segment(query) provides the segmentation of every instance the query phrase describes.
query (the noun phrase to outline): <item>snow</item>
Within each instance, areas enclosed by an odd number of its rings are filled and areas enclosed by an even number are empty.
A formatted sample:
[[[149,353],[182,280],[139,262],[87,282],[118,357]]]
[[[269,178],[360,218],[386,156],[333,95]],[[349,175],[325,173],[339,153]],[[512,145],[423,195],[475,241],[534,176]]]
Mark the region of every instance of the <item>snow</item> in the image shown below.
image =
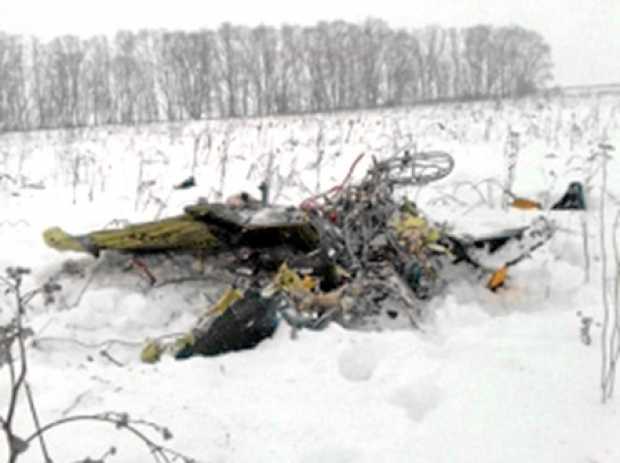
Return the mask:
[[[51,306],[35,298],[26,317],[36,336],[29,343],[29,379],[43,423],[65,416],[115,410],[167,426],[175,436],[166,445],[204,462],[473,462],[533,463],[540,462],[611,463],[620,461],[618,400],[600,405],[600,326],[592,326],[593,345],[581,343],[579,312],[602,321],[599,227],[600,177],[589,160],[604,127],[610,142],[620,148],[620,119],[614,110],[619,100],[551,102],[541,109],[533,102],[504,103],[502,108],[479,103],[319,116],[200,122],[185,124],[4,135],[0,140],[4,160],[0,170],[18,181],[0,180],[0,267],[23,265],[34,270],[24,283],[32,288],[57,275],[64,289]],[[466,272],[430,303],[431,317],[421,331],[386,329],[379,331],[350,331],[333,324],[324,331],[294,333],[284,324],[257,348],[213,357],[176,361],[167,356],[154,365],[140,363],[139,352],[146,338],[187,331],[225,286],[220,282],[201,281],[151,288],[137,272],[123,270],[126,257],[105,254],[100,260],[72,253],[59,253],[44,246],[40,233],[49,226],[60,226],[73,234],[101,228],[115,220],[135,222],[173,215],[202,197],[215,201],[244,190],[259,197],[257,187],[272,167],[272,202],[293,205],[342,181],[356,156],[366,154],[352,177],[361,178],[373,155],[382,159],[412,140],[421,149],[445,150],[455,156],[456,170],[446,179],[408,192],[431,219],[446,223],[459,233],[480,234],[529,224],[537,213],[500,210],[501,191],[487,179],[504,180],[503,142],[509,127],[522,133],[513,192],[546,203],[560,197],[571,180],[586,181],[588,212],[545,212],[560,229],[549,244],[512,269],[506,287],[493,294],[484,288],[486,276]],[[59,427],[47,436],[54,462],[98,457],[114,444],[119,453],[108,461],[143,462],[150,458],[141,444],[108,424],[85,423]],[[19,404],[16,430],[21,437],[33,431],[24,399]],[[585,284],[582,222],[587,225],[591,263],[590,283]],[[609,161],[609,192],[620,197],[618,161]],[[0,368],[0,410],[5,411],[9,394],[7,370]],[[572,113],[587,135],[569,144]],[[171,189],[189,175],[195,175],[199,187],[185,191]],[[34,445],[19,461],[41,462],[38,446]],[[605,228],[611,230],[616,206],[609,200]],[[10,299],[3,297],[0,322],[11,316]],[[600,105],[598,126],[589,116],[592,106]],[[168,274],[182,271],[164,261],[160,268]],[[76,186],[71,166],[81,160]],[[5,440],[0,442],[0,461],[6,460]],[[44,190],[26,187],[43,181]],[[199,151],[194,152],[195,138],[200,137]]]

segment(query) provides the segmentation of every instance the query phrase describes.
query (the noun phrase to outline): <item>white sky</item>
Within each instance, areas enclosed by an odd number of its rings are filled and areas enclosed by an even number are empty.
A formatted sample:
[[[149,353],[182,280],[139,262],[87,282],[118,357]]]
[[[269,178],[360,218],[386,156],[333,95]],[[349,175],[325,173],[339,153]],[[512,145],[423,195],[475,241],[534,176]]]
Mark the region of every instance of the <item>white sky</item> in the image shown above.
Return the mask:
[[[396,27],[419,27],[430,24],[449,26],[467,26],[483,22],[496,25],[517,24],[540,31],[551,45],[555,64],[556,82],[564,85],[576,84],[620,82],[620,0],[258,0],[252,1],[230,0],[99,0],[0,0],[0,30],[38,35],[45,38],[66,33],[88,36],[98,33],[112,33],[121,28],[130,29],[149,28],[194,29],[202,27],[215,27],[226,20],[236,24],[255,25],[261,23],[279,25],[284,22],[296,24],[313,24],[319,20],[343,19],[353,21],[360,21],[369,16],[381,18]]]

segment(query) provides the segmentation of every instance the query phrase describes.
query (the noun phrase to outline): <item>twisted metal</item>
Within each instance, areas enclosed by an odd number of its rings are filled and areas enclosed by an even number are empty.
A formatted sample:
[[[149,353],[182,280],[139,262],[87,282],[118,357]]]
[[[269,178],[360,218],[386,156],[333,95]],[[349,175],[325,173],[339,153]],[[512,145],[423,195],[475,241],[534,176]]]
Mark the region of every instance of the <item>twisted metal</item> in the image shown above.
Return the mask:
[[[454,160],[450,154],[440,151],[410,153],[408,145],[391,157],[381,161],[373,159],[373,163],[360,183],[345,185],[345,181],[330,194],[321,196],[324,204],[316,210],[318,214],[313,221],[319,233],[322,251],[328,260],[345,268],[351,275],[360,294],[355,309],[361,320],[370,314],[376,314],[379,300],[391,299],[403,303],[410,311],[408,315],[416,326],[420,325],[419,307],[415,300],[426,299],[433,290],[421,285],[412,290],[407,282],[407,274],[415,269],[419,270],[421,280],[428,281],[434,278],[434,270],[425,256],[413,254],[403,247],[390,224],[395,215],[407,207],[412,211],[416,211],[415,204],[395,200],[395,191],[399,188],[425,185],[441,179],[450,174],[454,167]],[[387,279],[393,283],[381,285],[383,294],[379,298],[376,282]]]

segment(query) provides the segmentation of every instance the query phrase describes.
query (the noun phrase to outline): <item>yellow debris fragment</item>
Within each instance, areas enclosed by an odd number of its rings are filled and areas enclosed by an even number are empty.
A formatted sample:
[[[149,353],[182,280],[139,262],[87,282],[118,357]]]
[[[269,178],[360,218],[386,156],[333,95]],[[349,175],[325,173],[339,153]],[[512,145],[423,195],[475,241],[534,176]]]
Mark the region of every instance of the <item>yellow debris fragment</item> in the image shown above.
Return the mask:
[[[160,343],[156,340],[151,339],[147,339],[146,343],[141,352],[140,357],[142,362],[151,364],[159,361],[163,352],[163,348]]]
[[[207,310],[206,316],[219,315],[223,313],[235,302],[243,297],[243,293],[236,288],[231,287],[226,290],[224,294],[220,297],[216,303]]]
[[[531,200],[523,198],[515,198],[512,203],[511,206],[515,208],[524,210],[537,209],[542,209],[541,205],[538,202]]]
[[[402,219],[395,224],[395,228],[398,234],[402,234],[408,231],[416,229],[424,229],[427,227],[427,223],[425,219],[419,216],[415,216],[411,214],[406,213]]]
[[[439,229],[430,225],[424,217],[418,216],[408,212],[400,214],[400,219],[392,225],[398,237],[406,246],[410,252],[415,253],[419,252],[422,248],[438,242],[441,238],[441,233]]]
[[[507,277],[508,267],[505,265],[492,274],[487,284],[487,286],[490,290],[494,291],[498,288],[503,285]]]
[[[274,285],[278,289],[290,292],[295,292],[310,293],[312,288],[309,287],[316,283],[314,283],[307,279],[303,279],[294,271],[289,268],[286,262],[281,264],[281,265],[273,281]]]
[[[305,275],[302,280],[302,284],[303,288],[309,291],[313,291],[317,286],[317,280],[309,275]]]

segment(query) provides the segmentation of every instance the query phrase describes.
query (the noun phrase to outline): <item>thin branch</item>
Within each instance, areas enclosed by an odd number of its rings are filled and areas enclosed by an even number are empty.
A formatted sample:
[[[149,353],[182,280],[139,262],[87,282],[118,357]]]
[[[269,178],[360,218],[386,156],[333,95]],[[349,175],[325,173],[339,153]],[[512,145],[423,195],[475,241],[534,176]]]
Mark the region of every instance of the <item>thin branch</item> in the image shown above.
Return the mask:
[[[29,406],[35,427],[36,431],[41,429],[40,423],[34,402],[33,395],[29,384],[26,381],[25,386],[26,395],[28,400]],[[49,455],[46,444],[44,439],[43,434],[39,434],[39,439],[41,450],[45,460],[45,463],[51,463],[52,461]]]
[[[151,453],[155,461],[162,461],[168,463],[172,462],[171,457],[175,459],[180,459],[188,463],[197,461],[171,449],[157,444],[134,426],[135,422],[129,420],[127,416],[122,414],[107,414],[81,415],[77,415],[56,420],[42,427],[26,438],[24,442],[28,444],[41,435],[59,426],[74,422],[86,421],[103,422],[115,425],[118,428],[127,430],[144,443]],[[163,438],[170,438],[171,436],[164,429],[163,434]],[[145,422],[140,422],[136,424],[145,424]],[[160,430],[163,428],[155,428]]]
[[[20,389],[25,380],[27,371],[27,361],[25,347],[22,334],[22,318],[23,306],[20,295],[20,282],[16,282],[13,286],[13,291],[15,295],[16,311],[16,315],[15,322],[17,331],[16,335],[18,343],[19,355],[21,361],[19,373],[14,381],[12,381],[11,396],[11,400],[9,405],[9,409],[6,420],[9,426],[11,426],[17,403]]]
[[[602,183],[601,188],[602,192],[601,196],[600,213],[600,236],[601,250],[602,280],[602,291],[604,315],[603,316],[601,342],[601,358],[602,362],[601,369],[601,384],[602,402],[605,403],[608,398],[607,382],[609,365],[608,354],[608,335],[610,314],[610,310],[608,297],[607,276],[607,255],[606,244],[605,221],[605,192],[607,189],[607,172],[606,159],[603,157]]]

